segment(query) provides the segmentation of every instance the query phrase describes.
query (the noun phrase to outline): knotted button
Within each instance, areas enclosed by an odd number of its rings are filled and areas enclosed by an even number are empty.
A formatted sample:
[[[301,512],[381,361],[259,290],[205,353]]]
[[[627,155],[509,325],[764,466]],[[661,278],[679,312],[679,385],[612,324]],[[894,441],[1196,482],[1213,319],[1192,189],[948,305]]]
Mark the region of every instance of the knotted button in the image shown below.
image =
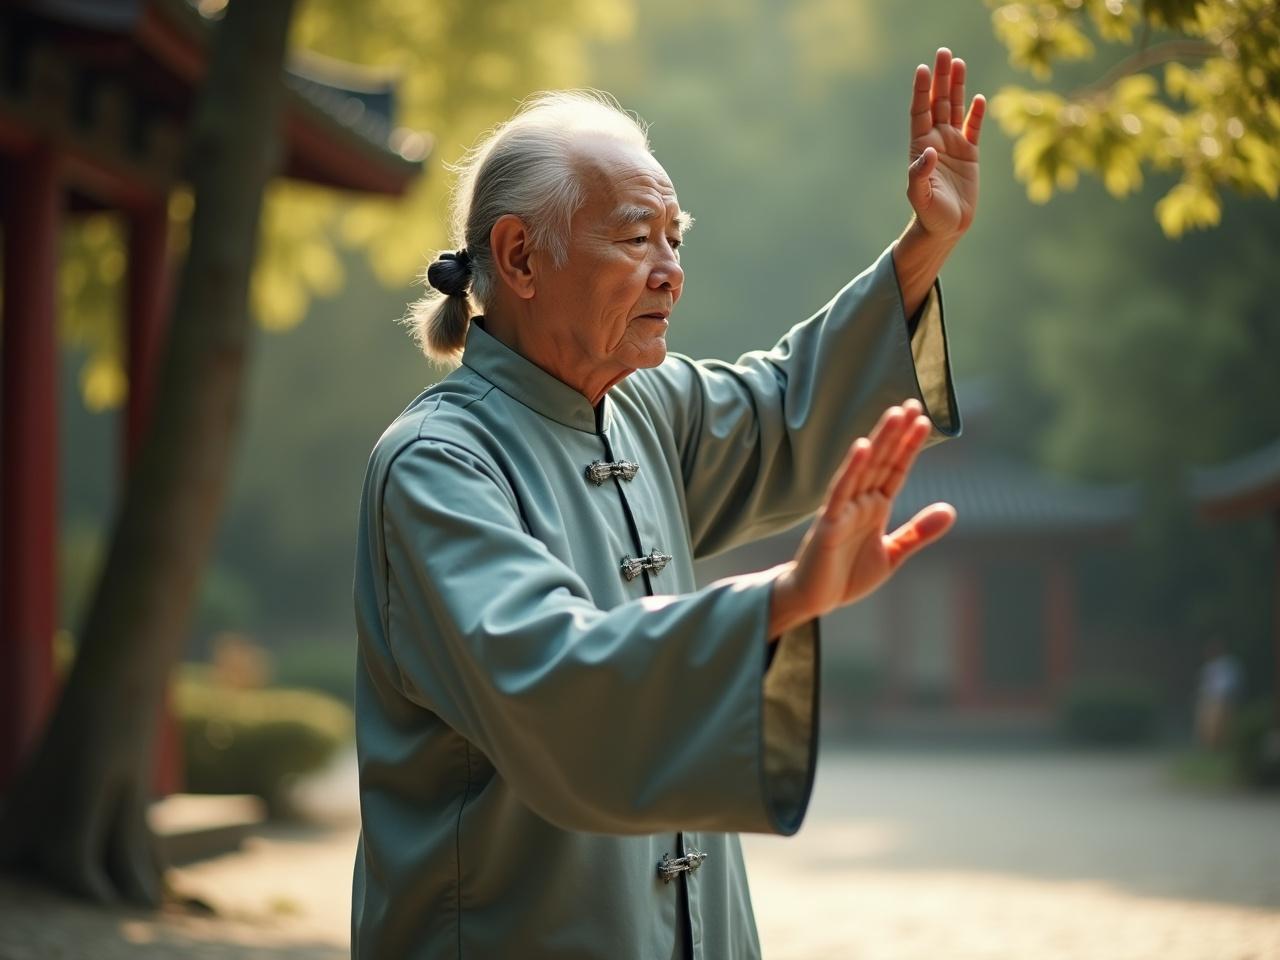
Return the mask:
[[[623,459],[618,461],[594,461],[585,468],[585,475],[588,480],[597,486],[601,485],[613,475],[625,481],[631,481],[639,471],[639,463]]]
[[[665,853],[657,865],[658,874],[664,883],[670,883],[680,872],[687,872],[691,874],[699,868],[708,857],[708,853],[691,850],[686,856],[674,858]]]
[[[620,568],[623,576],[629,582],[635,579],[643,570],[649,570],[656,574],[660,572],[673,559],[671,555],[660,553],[655,547],[648,555],[637,557],[624,557],[621,561]]]

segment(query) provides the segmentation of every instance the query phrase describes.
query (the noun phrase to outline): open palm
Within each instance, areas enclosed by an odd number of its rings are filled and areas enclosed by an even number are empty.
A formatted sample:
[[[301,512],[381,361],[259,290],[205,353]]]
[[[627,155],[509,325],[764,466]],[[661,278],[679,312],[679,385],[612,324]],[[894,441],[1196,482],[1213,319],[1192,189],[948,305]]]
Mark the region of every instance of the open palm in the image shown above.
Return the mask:
[[[932,234],[945,237],[964,232],[972,222],[977,205],[979,181],[978,143],[987,101],[980,95],[975,96],[965,113],[965,61],[953,58],[948,48],[940,48],[937,52],[933,73],[922,63],[916,70],[910,113],[910,130],[908,198],[922,226]]]
[[[939,503],[926,508],[893,533],[886,532],[892,504],[931,428],[919,402],[911,399],[899,407],[888,409],[870,436],[855,442],[828,490],[827,500],[804,538],[796,557],[794,579],[814,611],[826,612],[865,597],[886,581],[907,557],[944,534],[955,520],[954,507]]]

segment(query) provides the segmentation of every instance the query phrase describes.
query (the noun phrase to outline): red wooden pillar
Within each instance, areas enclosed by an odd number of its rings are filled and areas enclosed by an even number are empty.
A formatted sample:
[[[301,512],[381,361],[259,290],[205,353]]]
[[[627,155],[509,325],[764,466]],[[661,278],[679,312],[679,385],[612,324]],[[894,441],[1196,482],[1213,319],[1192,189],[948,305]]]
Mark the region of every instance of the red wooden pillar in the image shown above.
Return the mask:
[[[170,292],[169,282],[167,197],[161,196],[152,204],[128,212],[127,332],[127,372],[129,388],[123,435],[122,475],[125,483],[142,447],[152,416],[159,360],[162,354]],[[171,697],[167,692],[158,720],[152,784],[153,791],[161,796],[177,792],[182,788],[182,759],[180,730],[173,711]]]
[[[1051,560],[1046,569],[1045,635],[1047,644],[1046,657],[1046,692],[1051,699],[1055,698],[1065,687],[1069,681],[1073,666],[1073,646],[1077,628],[1075,620],[1075,585],[1071,569],[1064,560]]]
[[[982,695],[982,633],[983,621],[981,579],[981,569],[971,566],[967,566],[957,571],[954,590],[957,615],[956,645],[954,655],[956,676],[955,701],[959,708],[979,706]]]
[[[45,147],[11,160],[4,169],[3,356],[0,445],[0,751],[0,788],[12,778],[23,756],[43,727],[53,695],[53,637],[57,625],[58,427],[56,292],[59,235],[63,209],[63,196],[55,154]]]

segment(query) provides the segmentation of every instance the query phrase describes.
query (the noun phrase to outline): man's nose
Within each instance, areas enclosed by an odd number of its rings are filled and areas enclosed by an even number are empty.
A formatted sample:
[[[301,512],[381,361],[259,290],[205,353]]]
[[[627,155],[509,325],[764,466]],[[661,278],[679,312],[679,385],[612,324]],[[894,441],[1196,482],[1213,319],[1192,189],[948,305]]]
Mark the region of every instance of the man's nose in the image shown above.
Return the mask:
[[[650,287],[656,289],[670,289],[678,291],[682,287],[684,275],[683,271],[674,251],[668,249],[665,254],[650,273],[649,282]]]

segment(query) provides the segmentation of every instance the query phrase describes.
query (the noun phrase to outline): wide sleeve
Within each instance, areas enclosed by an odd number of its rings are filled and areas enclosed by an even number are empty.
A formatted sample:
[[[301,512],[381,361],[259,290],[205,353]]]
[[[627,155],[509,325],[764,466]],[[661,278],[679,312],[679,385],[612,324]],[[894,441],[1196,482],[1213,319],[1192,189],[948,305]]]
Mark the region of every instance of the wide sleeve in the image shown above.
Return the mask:
[[[951,378],[940,288],[937,283],[919,312],[914,332],[910,334],[890,248],[813,316],[793,327],[771,350],[747,353],[736,362],[694,361],[673,354],[662,366],[636,375],[670,425],[681,464],[694,556],[705,556],[788,527],[815,512],[828,483],[854,438],[869,431],[885,408],[913,397],[920,399],[934,426],[930,442],[959,435],[960,421]]]
[[[689,595],[644,597],[604,611],[594,606],[584,580],[523,529],[512,490],[491,466],[458,445],[418,439],[399,452],[390,465],[381,497],[381,536],[386,556],[385,633],[404,695],[437,716],[481,750],[532,811],[565,829],[624,834],[683,829],[792,833],[798,829],[811,793],[816,751],[818,648],[814,626],[784,635],[767,682],[764,659],[771,580],[760,574],[727,578]]]

